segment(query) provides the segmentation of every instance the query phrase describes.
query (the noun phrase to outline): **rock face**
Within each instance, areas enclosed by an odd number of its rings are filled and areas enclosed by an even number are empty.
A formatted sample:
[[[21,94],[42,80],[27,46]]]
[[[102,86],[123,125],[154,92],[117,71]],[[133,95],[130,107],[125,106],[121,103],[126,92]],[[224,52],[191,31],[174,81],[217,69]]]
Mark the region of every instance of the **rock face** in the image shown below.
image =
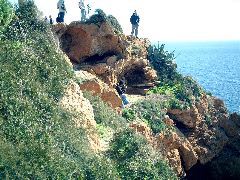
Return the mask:
[[[99,137],[98,136],[96,132],[96,121],[94,120],[94,116],[93,109],[90,103],[87,99],[83,97],[83,93],[80,89],[79,85],[72,81],[73,82],[70,82],[66,90],[65,89],[65,94],[62,99],[61,98],[60,104],[63,108],[73,113],[74,121],[76,125],[76,128],[81,127],[85,129],[87,129],[89,142],[93,150],[97,150],[100,149]]]
[[[107,56],[115,54],[123,54],[124,49],[124,45],[120,42],[119,37],[115,35],[111,27],[106,23],[101,23],[100,27],[94,24],[86,25],[88,24],[83,24],[76,22],[72,22],[67,28],[63,34],[61,35],[60,40],[63,49],[68,55],[71,60],[78,62],[91,61],[91,59],[95,60],[102,56]]]
[[[95,125],[92,109],[89,103],[82,95],[81,90],[91,91],[95,95],[99,96],[112,107],[116,109],[122,105],[121,99],[115,90],[115,86],[122,77],[125,77],[128,86],[127,93],[144,94],[145,90],[153,85],[157,76],[155,71],[150,66],[147,55],[147,49],[149,45],[149,41],[145,39],[140,39],[128,36],[114,34],[113,30],[108,24],[104,23],[98,26],[94,24],[83,24],[75,22],[68,25],[58,25],[53,28],[60,40],[60,46],[69,57],[74,66],[76,77],[80,79],[80,90],[78,84],[70,84],[61,102],[64,107],[69,110],[75,110],[83,115],[81,120],[75,118],[76,126],[83,126],[91,129],[95,129]],[[132,122],[129,126],[137,132],[143,134],[146,138],[155,148],[159,150],[168,161],[179,176],[190,170],[196,163],[205,164],[220,154],[222,154],[226,146],[235,148],[240,154],[240,146],[238,142],[240,139],[240,117],[236,114],[229,115],[222,101],[214,97],[207,96],[204,92],[199,100],[193,100],[192,106],[188,109],[184,110],[174,109],[169,109],[167,115],[163,121],[172,128],[166,133],[153,134],[150,128],[144,123],[138,123]],[[99,142],[96,134],[94,132],[89,135],[91,144],[97,149],[99,148]]]
[[[149,40],[134,38],[127,36],[114,34],[113,30],[107,23],[103,23],[99,26],[92,24],[83,24],[76,22],[74,22],[69,25],[61,28],[56,26],[54,29],[60,40],[61,47],[75,65],[75,69],[85,70],[95,75],[106,83],[111,87],[115,87],[116,83],[123,77],[125,77],[129,87],[135,87],[136,84],[152,84],[155,80],[157,76],[155,71],[151,68],[148,60],[147,59],[147,48],[150,44]]]
[[[184,110],[177,110],[172,109],[168,110],[169,118],[167,115],[163,121],[173,129],[159,134],[153,134],[149,128],[146,125],[133,123],[129,126],[137,132],[145,136],[148,141],[165,156],[178,175],[181,176],[185,174],[185,172],[190,170],[193,166],[199,162],[201,164],[205,164],[209,162],[223,151],[225,146],[229,146],[229,144],[236,146],[236,142],[240,140],[240,119],[237,114],[233,114],[229,117],[226,109],[222,101],[214,97],[207,96],[203,94],[200,100],[195,102],[190,109]]]
[[[92,92],[94,96],[95,95],[99,96],[102,100],[110,105],[113,109],[119,108],[122,106],[122,102],[121,99],[115,89],[111,88],[105,83],[99,79],[95,76],[85,71],[77,71],[76,74],[77,78],[79,78],[83,80],[84,81],[80,83],[80,88],[83,92],[84,91]]]

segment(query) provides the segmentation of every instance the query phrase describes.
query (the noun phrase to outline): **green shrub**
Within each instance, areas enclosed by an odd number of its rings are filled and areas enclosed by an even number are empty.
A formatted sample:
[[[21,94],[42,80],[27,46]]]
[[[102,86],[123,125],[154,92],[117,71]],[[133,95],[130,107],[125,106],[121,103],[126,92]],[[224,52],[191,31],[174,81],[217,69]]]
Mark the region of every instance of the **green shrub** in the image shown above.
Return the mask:
[[[107,22],[113,29],[116,34],[124,33],[123,32],[122,28],[121,26],[117,19],[112,15],[109,15],[107,16],[104,11],[100,9],[96,9],[95,12],[95,14],[90,17],[86,22],[87,24],[91,24],[92,23],[98,25],[100,28],[100,26],[103,22]]]
[[[12,40],[25,42],[30,39],[32,39],[31,34],[32,36],[32,33],[37,31],[43,33],[48,36],[52,34],[50,28],[49,29],[49,24],[39,18],[41,14],[38,10],[36,6],[32,0],[26,0],[24,4],[20,7],[22,8],[16,7],[15,14],[15,18],[12,20],[4,34],[4,39],[7,40]],[[51,40],[53,39],[52,37]]]
[[[172,82],[173,84],[181,76],[177,71],[177,65],[172,61],[175,59],[174,52],[169,52],[164,50],[164,48],[165,44],[163,44],[159,47],[153,46],[149,46],[148,51],[148,58],[151,64],[158,74],[158,76],[161,82],[168,83]]]
[[[130,108],[126,108],[124,109],[123,109],[122,113],[122,117],[123,117],[128,121],[132,121],[137,118],[136,117],[134,110]]]
[[[93,107],[95,120],[97,123],[98,124],[102,124],[103,126],[112,128],[114,130],[127,127],[126,126],[126,122],[124,118],[123,118],[114,111],[109,105],[102,101],[100,97],[91,95],[91,93],[89,93],[85,92],[84,95],[91,103],[91,104]]]
[[[140,120],[148,124],[151,129],[152,129],[153,133],[157,133],[167,131],[169,127],[163,122],[164,117],[166,114],[166,109],[169,105],[168,103],[168,99],[163,97],[164,96],[152,95],[148,95],[147,98],[134,104],[130,107],[124,110],[122,116],[127,119],[125,120],[131,121],[136,120]]]
[[[104,11],[100,9],[96,9],[95,12],[95,14],[90,17],[86,22],[87,24],[91,24],[92,23],[97,25],[100,26],[101,24],[102,23],[107,21],[107,16]]]
[[[164,50],[164,45],[163,43],[160,47],[152,46],[149,47],[148,52],[148,57],[154,69],[157,71],[160,82],[157,86],[151,89],[148,93],[149,94],[159,94],[168,95],[172,97],[170,101],[170,107],[175,108],[181,109],[186,108],[192,105],[194,99],[199,100],[199,99],[204,91],[203,90],[198,84],[195,80],[188,76],[184,77],[180,74],[177,71],[177,65],[172,61],[175,59],[174,52],[169,53],[169,52]]]
[[[62,53],[58,51],[50,30],[47,25],[44,31],[40,28],[42,23],[39,19],[32,24],[31,17],[26,16],[22,17],[30,20],[21,20],[10,23],[6,29],[5,36],[0,42],[0,93],[0,179],[69,179],[73,178],[80,179],[92,179],[102,179],[115,179],[114,171],[108,159],[95,155],[89,147],[86,133],[83,129],[77,128],[73,119],[73,114],[67,112],[59,106],[59,102],[68,83],[73,77],[73,72],[66,62]],[[20,22],[20,29],[16,26],[15,22]],[[25,32],[21,38],[17,37],[21,32]],[[14,34],[16,29],[20,31]],[[6,36],[10,34],[14,36]],[[81,120],[81,116],[77,117]]]
[[[6,0],[0,0],[0,37],[1,39],[1,35],[3,30],[11,21],[14,15],[13,10],[10,3]]]
[[[118,34],[123,33],[122,27],[121,26],[117,19],[113,16],[112,15],[108,15],[107,18],[109,24],[113,27],[114,31],[114,32]]]
[[[124,129],[126,130],[116,133],[110,145],[110,148],[108,152],[109,156],[115,163],[117,167],[121,179],[177,179],[176,175],[173,172],[166,162],[159,157],[161,156],[152,149],[148,144],[145,138],[140,135],[136,134],[130,129]]]

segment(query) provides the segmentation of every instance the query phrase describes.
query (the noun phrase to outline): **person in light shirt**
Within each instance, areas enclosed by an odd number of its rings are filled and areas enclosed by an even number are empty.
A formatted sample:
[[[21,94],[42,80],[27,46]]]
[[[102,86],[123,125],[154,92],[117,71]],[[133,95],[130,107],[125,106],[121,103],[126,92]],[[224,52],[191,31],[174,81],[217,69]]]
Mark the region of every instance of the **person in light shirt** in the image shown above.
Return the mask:
[[[81,11],[81,21],[84,21],[82,22],[86,21],[86,10],[84,2],[84,0],[80,0],[79,5],[79,7]]]
[[[64,0],[59,0],[57,4],[57,9],[59,9],[59,11],[58,16],[56,21],[60,23],[63,22],[64,22],[64,18],[66,11],[67,13],[66,8],[64,2]]]

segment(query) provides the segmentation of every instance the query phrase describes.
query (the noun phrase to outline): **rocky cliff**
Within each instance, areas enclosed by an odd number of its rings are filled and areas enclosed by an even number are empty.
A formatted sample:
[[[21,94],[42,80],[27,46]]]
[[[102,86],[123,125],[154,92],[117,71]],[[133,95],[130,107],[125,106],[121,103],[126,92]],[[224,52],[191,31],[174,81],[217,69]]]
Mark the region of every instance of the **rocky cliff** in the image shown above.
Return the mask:
[[[129,36],[121,35],[116,35],[107,23],[103,23],[99,26],[94,24],[85,24],[74,22],[69,25],[56,25],[53,29],[59,39],[60,47],[68,56],[72,63],[77,77],[82,80],[79,84],[81,90],[90,91],[99,96],[113,108],[118,109],[121,107],[121,100],[115,90],[115,85],[122,77],[126,78],[128,85],[127,94],[133,94],[144,95],[147,90],[153,86],[157,78],[156,72],[149,63],[147,49],[150,44],[147,39],[140,39]],[[212,96],[202,93],[200,99],[193,101],[192,105],[188,108],[183,110],[170,108],[166,110],[166,115],[163,121],[168,125],[172,127],[167,133],[153,133],[147,124],[133,122],[128,125],[137,132],[143,134],[146,138],[168,161],[180,177],[190,170],[197,164],[205,164],[212,161],[212,159],[220,156],[227,149],[224,147],[234,147],[238,154],[240,153],[238,142],[240,139],[240,117],[236,114],[230,115],[224,105],[223,101]],[[147,97],[141,96],[143,101]],[[96,138],[93,143],[98,144]],[[87,112],[91,112],[90,108]],[[94,126],[94,122],[91,126]]]

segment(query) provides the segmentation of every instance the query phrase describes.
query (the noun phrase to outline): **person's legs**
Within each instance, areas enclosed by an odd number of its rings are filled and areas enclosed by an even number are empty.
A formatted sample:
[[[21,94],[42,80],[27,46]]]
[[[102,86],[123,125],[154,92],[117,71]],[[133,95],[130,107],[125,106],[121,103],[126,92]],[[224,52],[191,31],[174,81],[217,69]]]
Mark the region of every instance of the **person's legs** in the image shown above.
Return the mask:
[[[85,21],[86,19],[86,13],[85,9],[81,9],[81,21]]]
[[[133,25],[132,23],[132,31],[131,33],[132,37],[134,33],[137,38],[138,34],[138,24]]]
[[[64,12],[60,12],[59,15],[59,22],[64,22],[64,17],[65,13]]]
[[[138,37],[138,25],[136,25],[135,30],[135,36]]]
[[[64,22],[65,12],[63,12],[62,15],[62,22]]]
[[[125,105],[129,104],[129,100],[128,102],[127,98],[125,94],[123,94],[119,97],[121,97],[123,104],[124,105]]]
[[[132,24],[132,30],[131,35],[133,36],[135,29],[135,25]]]
[[[86,10],[84,8],[84,14],[83,12],[84,16],[84,21],[86,21]]]

